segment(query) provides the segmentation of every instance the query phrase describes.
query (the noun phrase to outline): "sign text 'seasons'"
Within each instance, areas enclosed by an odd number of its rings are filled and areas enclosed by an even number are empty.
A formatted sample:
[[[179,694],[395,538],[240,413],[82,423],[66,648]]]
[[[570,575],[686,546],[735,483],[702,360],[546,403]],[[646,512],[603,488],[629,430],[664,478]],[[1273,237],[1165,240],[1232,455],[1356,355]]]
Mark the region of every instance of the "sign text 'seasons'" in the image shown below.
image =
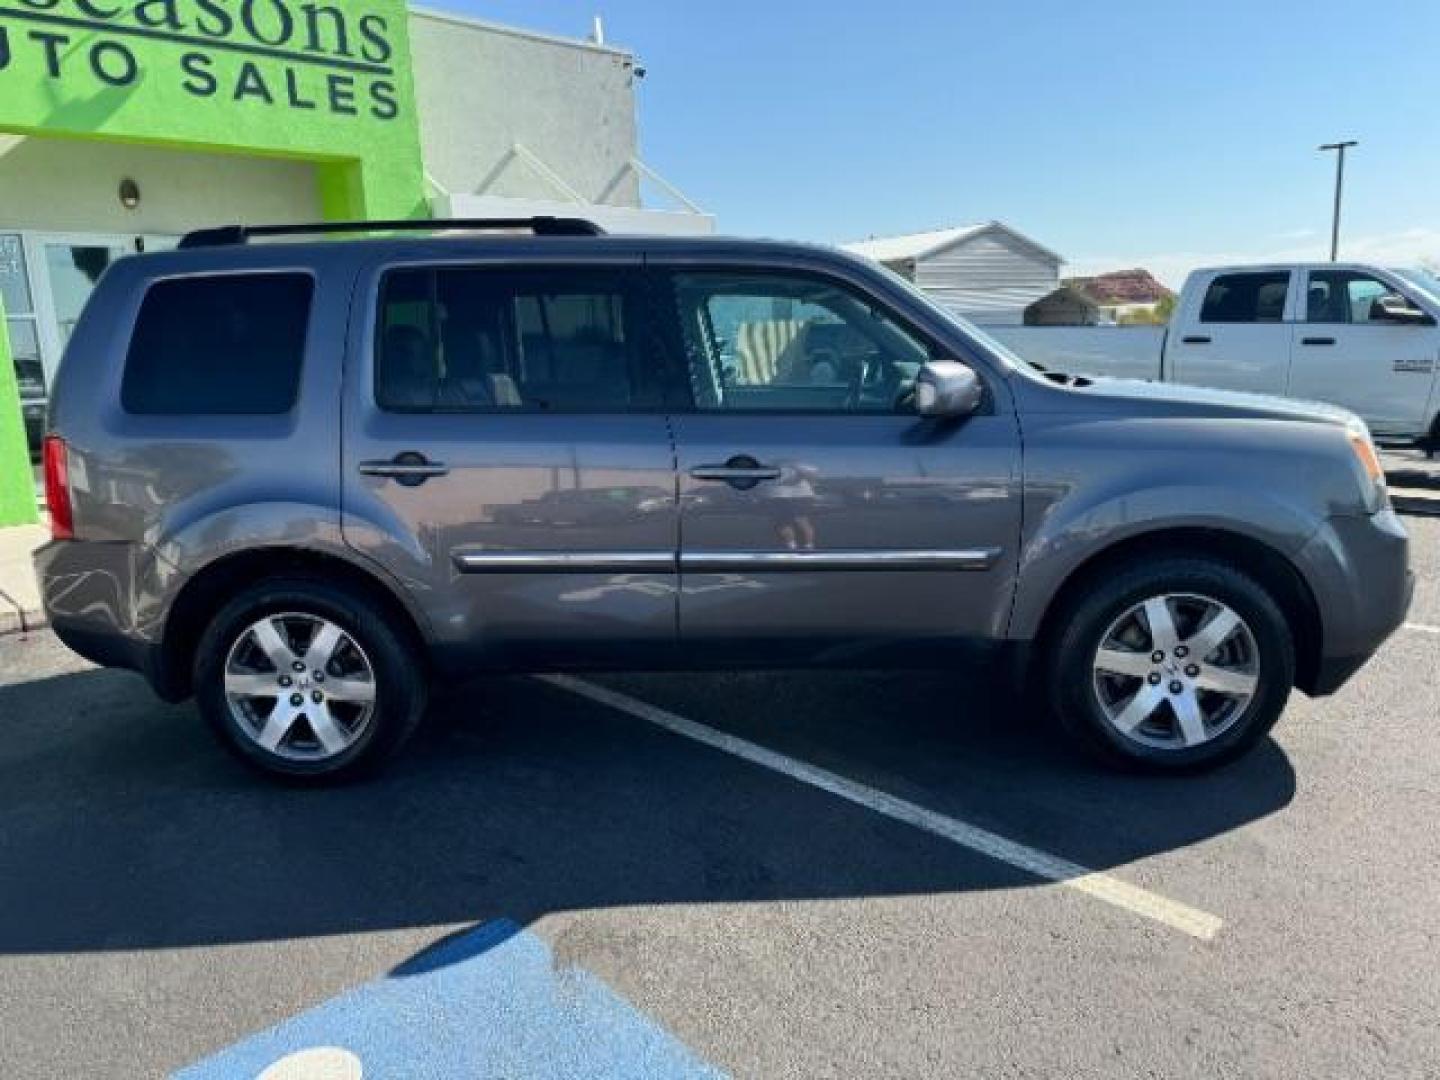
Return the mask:
[[[227,101],[281,109],[395,120],[401,99],[395,83],[393,30],[384,16],[356,10],[354,0],[51,0],[0,0],[0,96],[5,73],[13,68],[24,50],[34,50],[45,76],[77,90],[87,83],[97,88],[136,86],[142,79],[168,78],[197,99]]]

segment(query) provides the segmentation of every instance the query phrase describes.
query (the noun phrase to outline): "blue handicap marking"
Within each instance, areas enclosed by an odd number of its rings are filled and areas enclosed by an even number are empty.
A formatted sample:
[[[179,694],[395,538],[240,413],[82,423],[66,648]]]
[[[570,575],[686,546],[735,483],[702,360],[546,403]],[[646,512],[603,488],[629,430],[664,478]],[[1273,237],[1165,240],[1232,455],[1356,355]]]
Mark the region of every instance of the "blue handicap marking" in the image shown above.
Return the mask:
[[[174,1074],[176,1080],[442,1080],[477,1078],[581,1077],[590,1078],[717,1078],[725,1075],[696,1056],[665,1029],[582,968],[556,968],[550,948],[540,937],[500,920],[448,940],[424,952],[382,980],[367,984]]]

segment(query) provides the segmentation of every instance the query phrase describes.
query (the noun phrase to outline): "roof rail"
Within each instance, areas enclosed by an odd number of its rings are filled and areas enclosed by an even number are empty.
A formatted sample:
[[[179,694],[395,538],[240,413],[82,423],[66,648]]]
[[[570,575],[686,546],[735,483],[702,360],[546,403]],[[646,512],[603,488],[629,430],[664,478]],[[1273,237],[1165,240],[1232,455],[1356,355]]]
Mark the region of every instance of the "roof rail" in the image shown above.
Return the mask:
[[[324,235],[346,233],[465,231],[470,232],[491,232],[527,230],[536,236],[585,237],[605,235],[605,230],[590,220],[547,216],[520,218],[432,219],[336,222],[262,226],[230,225],[193,231],[184,235],[177,246],[182,249],[243,245],[253,238],[288,236]]]

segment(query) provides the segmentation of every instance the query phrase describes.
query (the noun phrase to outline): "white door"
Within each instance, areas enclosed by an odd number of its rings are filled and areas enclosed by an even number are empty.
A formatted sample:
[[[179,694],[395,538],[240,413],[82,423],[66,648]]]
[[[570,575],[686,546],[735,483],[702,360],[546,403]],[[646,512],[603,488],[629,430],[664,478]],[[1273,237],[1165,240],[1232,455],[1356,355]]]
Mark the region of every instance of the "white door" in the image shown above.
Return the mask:
[[[1426,426],[1426,410],[1440,346],[1440,334],[1433,319],[1416,312],[1399,320],[1392,312],[1394,297],[1405,297],[1398,284],[1366,271],[1343,269],[1309,270],[1306,281],[1304,322],[1298,327],[1293,348],[1289,387],[1290,396],[1334,403],[1357,412],[1377,434],[1408,436],[1423,433]]]
[[[1170,345],[1171,381],[1197,386],[1284,395],[1291,352],[1294,273],[1286,269],[1220,273],[1201,285],[1198,299],[1190,302],[1196,308],[1182,313],[1178,330],[1179,338]]]

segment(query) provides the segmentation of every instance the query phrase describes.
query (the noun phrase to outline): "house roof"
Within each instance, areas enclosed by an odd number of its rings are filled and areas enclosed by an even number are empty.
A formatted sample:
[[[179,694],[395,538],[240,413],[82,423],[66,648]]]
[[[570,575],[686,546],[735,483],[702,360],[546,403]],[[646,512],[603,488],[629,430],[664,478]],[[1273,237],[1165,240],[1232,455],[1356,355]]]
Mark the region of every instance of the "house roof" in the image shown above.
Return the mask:
[[[1155,303],[1172,295],[1171,291],[1142,267],[1084,278],[1071,279],[1064,283],[1082,292],[1100,304],[1144,304]]]
[[[1002,231],[1042,256],[1062,264],[1065,260],[1061,256],[1001,222],[991,221],[983,223],[888,237],[873,237],[840,245],[844,250],[884,263],[924,259],[933,256],[989,231]]]

